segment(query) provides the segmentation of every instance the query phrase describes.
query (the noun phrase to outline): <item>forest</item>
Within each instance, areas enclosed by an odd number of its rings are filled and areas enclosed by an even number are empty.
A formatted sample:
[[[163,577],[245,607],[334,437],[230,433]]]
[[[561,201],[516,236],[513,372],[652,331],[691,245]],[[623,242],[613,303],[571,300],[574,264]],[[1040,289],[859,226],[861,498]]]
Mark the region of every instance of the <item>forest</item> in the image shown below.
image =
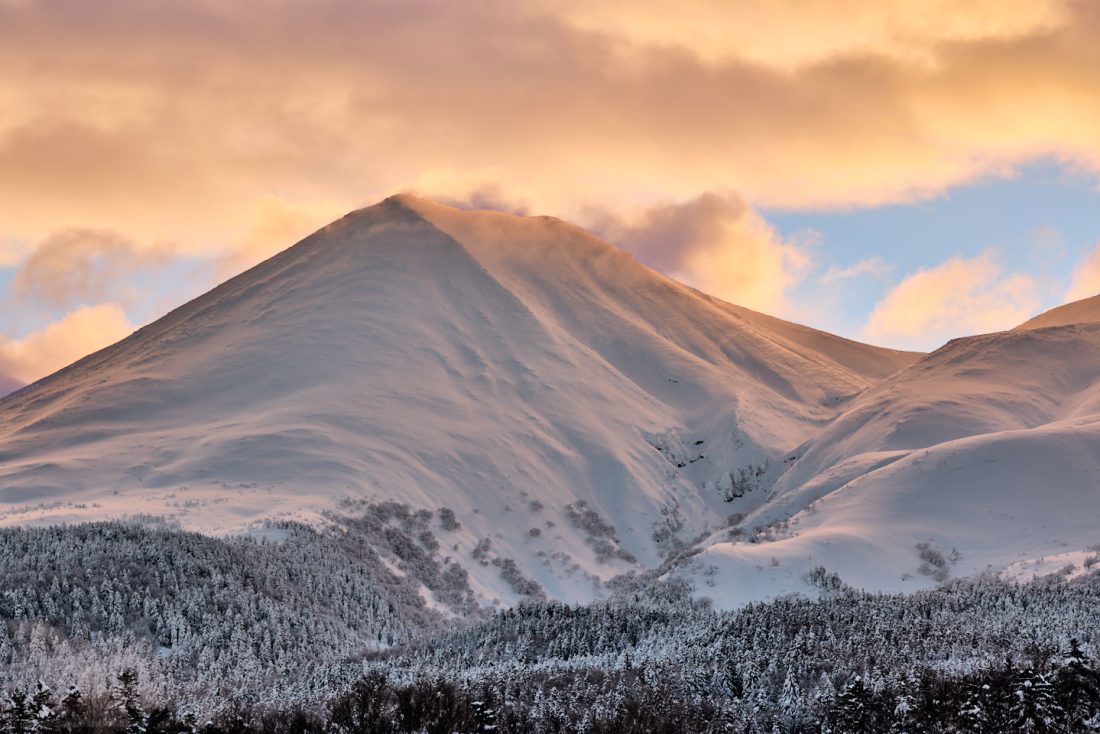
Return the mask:
[[[333,531],[283,524],[256,538],[211,538],[164,527],[122,522],[0,530],[0,731],[251,732],[729,732],[1100,732],[1100,576],[1091,572],[1069,579],[1057,574],[1022,585],[990,576],[945,582],[932,590],[906,595],[874,594],[847,588],[824,568],[814,575],[817,597],[793,596],[718,612],[681,582],[629,576],[610,586],[607,600],[581,607],[534,599],[492,614],[473,610],[460,569],[433,563],[406,546],[409,536],[431,545],[420,519],[389,506]],[[425,606],[412,585],[426,578],[466,614],[445,616]],[[377,549],[403,547],[404,576],[381,563]]]

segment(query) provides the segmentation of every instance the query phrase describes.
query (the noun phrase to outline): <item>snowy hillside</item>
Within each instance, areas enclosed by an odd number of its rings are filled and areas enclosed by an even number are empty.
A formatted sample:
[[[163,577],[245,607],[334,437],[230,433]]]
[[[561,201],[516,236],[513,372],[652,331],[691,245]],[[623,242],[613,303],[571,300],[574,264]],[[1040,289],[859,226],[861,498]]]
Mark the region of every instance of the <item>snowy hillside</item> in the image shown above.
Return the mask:
[[[388,500],[441,514],[440,550],[468,568],[475,590],[488,600],[515,601],[531,578],[551,597],[582,601],[598,594],[598,582],[630,569],[658,567],[667,554],[758,505],[792,449],[815,437],[853,396],[912,361],[915,355],[862,345],[726,304],[677,284],[592,236],[559,220],[454,210],[402,195],[350,215],[114,345],[0,402],[0,521],[7,524],[77,521],[136,514],[167,516],[187,528],[216,533],[249,531],[265,518],[318,520],[326,510],[346,511]]]
[[[769,502],[745,520],[744,527],[776,525],[766,535],[777,540],[760,544],[716,542],[697,559],[696,571],[708,573],[716,595],[733,601],[771,596],[786,590],[804,590],[804,574],[821,565],[851,585],[890,590],[915,589],[946,578],[993,570],[1024,578],[1062,570],[1079,574],[1100,541],[1100,323],[1093,321],[1097,298],[1053,310],[1016,330],[955,340],[850,402],[843,415],[799,451],[799,458],[774,486]]]

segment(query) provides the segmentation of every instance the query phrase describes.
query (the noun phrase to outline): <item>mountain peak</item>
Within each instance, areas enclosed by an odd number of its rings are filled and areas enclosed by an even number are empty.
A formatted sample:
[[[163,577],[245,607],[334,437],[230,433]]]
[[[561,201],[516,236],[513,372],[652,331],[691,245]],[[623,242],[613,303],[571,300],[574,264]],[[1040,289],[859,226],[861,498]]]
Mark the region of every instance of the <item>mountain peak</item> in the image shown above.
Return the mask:
[[[383,200],[380,204],[384,204],[389,203],[393,205],[399,205],[417,211],[420,207],[429,206],[446,206],[429,198],[407,191],[403,191],[392,195]]]
[[[329,232],[351,226],[360,226],[374,224],[383,221],[410,221],[414,219],[425,219],[417,204],[426,201],[411,194],[400,193],[388,197],[373,204],[353,210],[322,228],[318,233]]]

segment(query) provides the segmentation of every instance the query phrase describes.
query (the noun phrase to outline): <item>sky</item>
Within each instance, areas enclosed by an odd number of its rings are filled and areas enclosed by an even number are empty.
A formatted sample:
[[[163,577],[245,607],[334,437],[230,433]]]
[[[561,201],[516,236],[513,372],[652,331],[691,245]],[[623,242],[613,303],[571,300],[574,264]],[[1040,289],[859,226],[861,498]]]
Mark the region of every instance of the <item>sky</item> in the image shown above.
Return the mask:
[[[559,216],[591,229],[653,267],[725,300],[861,340],[899,348],[931,350],[954,337],[1009,328],[1045,309],[1100,290],[1100,0],[680,0],[584,1],[278,0],[226,3],[210,0],[0,0],[0,359],[0,374],[29,382],[109,343],[347,212],[404,190],[459,205]]]

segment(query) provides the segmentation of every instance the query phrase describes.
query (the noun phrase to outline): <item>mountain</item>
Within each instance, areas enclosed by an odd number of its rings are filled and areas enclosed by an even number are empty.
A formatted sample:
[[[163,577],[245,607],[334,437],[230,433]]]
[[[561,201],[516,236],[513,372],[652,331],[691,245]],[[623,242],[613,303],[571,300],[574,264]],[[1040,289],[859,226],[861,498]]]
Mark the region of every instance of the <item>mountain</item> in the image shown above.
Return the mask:
[[[553,218],[461,211],[403,194],[349,215],[121,341],[0,401],[0,522],[17,525],[153,515],[205,533],[283,536],[265,520],[299,520],[335,529],[368,528],[385,562],[398,571],[423,563],[462,568],[480,602],[510,604],[527,595],[584,602],[606,593],[604,582],[631,570],[686,577],[722,607],[843,583],[888,591],[913,590],[990,570],[1020,577],[1086,567],[1100,536],[1100,298],[1061,306],[1009,331],[954,340],[928,356],[870,347],[724,303],[664,277],[581,229]],[[446,590],[429,568],[409,582],[437,609]]]
[[[724,303],[664,277],[584,231],[556,219],[457,210],[403,195],[351,214],[113,345],[0,401],[0,521],[7,524],[67,522],[128,515],[165,516],[187,528],[211,533],[260,532],[263,519],[320,520],[326,512],[354,513],[370,503],[392,502],[445,517],[444,552],[462,560],[480,597],[509,603],[531,590],[528,578],[556,599],[585,600],[597,595],[600,582],[628,570],[657,567],[672,552],[757,506],[793,449],[821,433],[853,397],[912,362],[918,355],[863,345]]]
[[[842,414],[796,453],[798,458],[775,484],[766,503],[746,519],[745,526],[779,524],[770,535],[778,540],[755,545],[716,539],[697,561],[720,569],[713,581],[741,599],[803,589],[802,574],[821,565],[852,585],[900,591],[926,586],[941,579],[993,570],[1026,577],[1059,571],[1072,564],[1072,572],[1082,573],[1100,541],[1100,323],[1100,300],[1094,298],[1057,308],[1010,331],[955,340],[851,400]],[[753,571],[762,565],[773,570],[765,575]]]

